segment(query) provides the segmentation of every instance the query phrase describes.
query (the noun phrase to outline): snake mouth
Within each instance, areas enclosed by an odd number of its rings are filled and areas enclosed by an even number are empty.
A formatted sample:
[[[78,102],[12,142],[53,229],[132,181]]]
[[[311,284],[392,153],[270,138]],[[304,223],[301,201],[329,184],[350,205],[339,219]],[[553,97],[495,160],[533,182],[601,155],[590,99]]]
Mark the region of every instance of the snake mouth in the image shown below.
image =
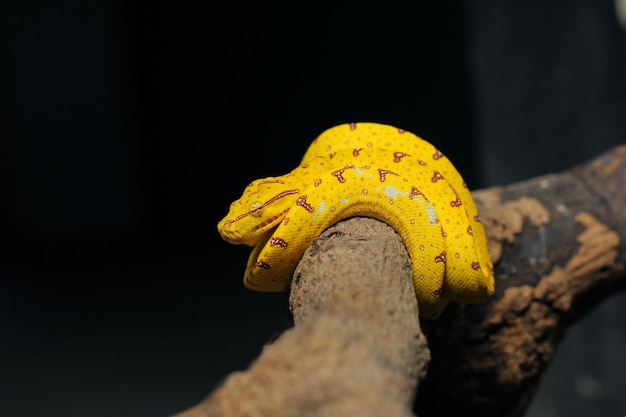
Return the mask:
[[[242,232],[236,220],[224,220],[218,224],[218,230],[223,239],[229,243],[234,244],[243,244],[251,246],[254,246],[264,239],[269,239],[286,215],[290,208],[287,208],[279,213],[260,222],[249,229]]]
[[[239,244],[243,243],[243,235],[237,230],[220,230],[220,233],[223,239],[227,242],[233,244]]]
[[[227,242],[233,244],[244,244],[250,246],[254,246],[264,240],[268,240],[269,238],[274,232],[278,226],[277,224],[265,223],[267,224],[261,224],[250,230],[246,233],[244,235],[240,230],[228,228],[221,228],[220,233],[223,239]]]

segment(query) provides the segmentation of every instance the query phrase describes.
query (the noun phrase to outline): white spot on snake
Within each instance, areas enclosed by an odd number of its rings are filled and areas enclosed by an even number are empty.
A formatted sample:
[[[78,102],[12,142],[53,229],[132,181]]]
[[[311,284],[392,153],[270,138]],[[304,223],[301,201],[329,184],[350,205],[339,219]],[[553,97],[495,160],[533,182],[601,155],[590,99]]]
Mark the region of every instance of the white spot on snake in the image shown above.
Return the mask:
[[[399,196],[407,196],[409,192],[403,191],[402,191],[391,185],[387,185],[384,190],[385,195],[391,198],[392,199],[396,198]]]
[[[433,205],[429,203],[430,204],[427,204],[426,208],[429,218],[430,223],[433,224],[438,223],[438,217]]]
[[[355,166],[355,172],[362,180],[364,176],[371,177],[371,175],[361,167],[359,166]]]
[[[317,209],[314,215],[313,216],[313,220],[315,220],[319,217],[318,216],[324,213],[326,209],[326,203],[325,201],[321,201],[319,204]]]

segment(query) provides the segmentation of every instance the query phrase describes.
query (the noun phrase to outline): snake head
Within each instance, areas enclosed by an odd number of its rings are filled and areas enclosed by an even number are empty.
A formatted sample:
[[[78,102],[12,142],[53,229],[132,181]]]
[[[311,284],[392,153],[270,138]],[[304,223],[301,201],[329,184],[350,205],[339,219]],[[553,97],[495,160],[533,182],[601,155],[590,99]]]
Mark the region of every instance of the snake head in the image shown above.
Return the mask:
[[[271,177],[254,181],[247,186],[240,198],[232,203],[228,214],[217,225],[218,230],[223,239],[232,244],[243,244],[254,246],[265,238],[267,238],[284,218],[297,199],[300,193],[299,188],[291,188],[284,177]]]

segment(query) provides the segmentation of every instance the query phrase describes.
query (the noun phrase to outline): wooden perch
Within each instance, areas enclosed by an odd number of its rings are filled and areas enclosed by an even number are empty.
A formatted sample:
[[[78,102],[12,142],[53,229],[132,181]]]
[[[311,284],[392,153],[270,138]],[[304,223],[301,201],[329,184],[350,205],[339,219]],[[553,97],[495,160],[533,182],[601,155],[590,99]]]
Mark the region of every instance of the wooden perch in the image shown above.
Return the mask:
[[[495,263],[496,293],[488,302],[476,305],[449,305],[439,320],[419,322],[408,256],[400,239],[390,227],[373,219],[353,218],[331,227],[315,240],[300,262],[292,283],[290,303],[295,325],[267,347],[247,371],[232,373],[207,399],[176,417],[236,416],[412,416],[412,406],[421,417],[449,415],[478,416],[521,416],[529,403],[566,327],[607,297],[626,287],[626,146],[621,146],[583,165],[558,174],[544,176],[506,186],[473,192],[490,240],[490,250]]]

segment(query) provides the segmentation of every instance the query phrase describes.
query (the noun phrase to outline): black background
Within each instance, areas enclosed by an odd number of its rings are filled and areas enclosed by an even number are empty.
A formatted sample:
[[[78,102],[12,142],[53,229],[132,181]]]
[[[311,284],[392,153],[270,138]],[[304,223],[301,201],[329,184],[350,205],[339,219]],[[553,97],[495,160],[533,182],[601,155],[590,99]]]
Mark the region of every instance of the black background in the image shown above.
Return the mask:
[[[611,2],[381,2],[331,4],[287,2],[192,2],[32,1],[3,4],[0,19],[3,60],[0,76],[0,188],[2,200],[0,207],[0,416],[165,416],[190,406],[201,399],[231,371],[245,368],[265,343],[287,325],[286,294],[256,294],[242,288],[241,277],[249,249],[225,244],[214,227],[250,180],[291,170],[315,135],[336,124],[364,120],[392,124],[423,136],[444,151],[455,163],[473,189],[567,168],[624,140],[626,95],[624,34],[615,17]],[[594,363],[556,399],[578,394],[578,408],[598,416],[625,413],[618,397],[626,373],[594,374],[607,363]],[[621,322],[600,337],[617,362],[626,330]],[[537,402],[533,415],[574,415],[564,402]],[[610,394],[584,397],[598,385]],[[573,358],[601,356],[598,352],[579,353]],[[614,306],[607,319],[625,312]]]

